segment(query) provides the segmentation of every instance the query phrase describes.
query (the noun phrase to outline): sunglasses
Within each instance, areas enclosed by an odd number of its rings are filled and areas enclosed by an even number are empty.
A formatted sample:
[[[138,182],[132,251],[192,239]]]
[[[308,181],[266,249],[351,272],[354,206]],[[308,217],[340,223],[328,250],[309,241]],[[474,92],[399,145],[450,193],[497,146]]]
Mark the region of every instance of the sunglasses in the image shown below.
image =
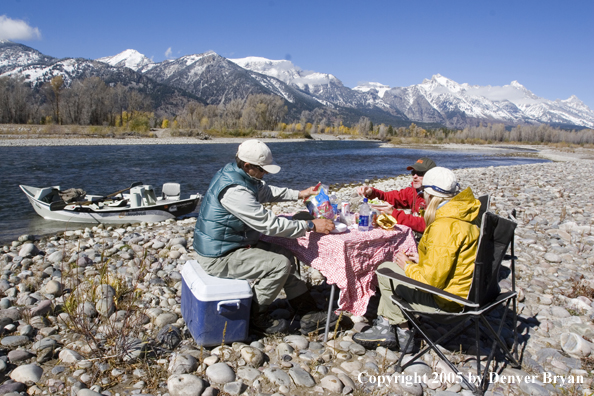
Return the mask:
[[[261,166],[250,164],[250,166],[254,169],[258,170],[258,171],[263,173],[266,172]]]
[[[424,177],[424,176],[426,172],[424,172],[418,171],[413,169],[411,172],[411,175],[414,176]]]
[[[444,194],[454,194],[459,188],[459,184],[457,183],[455,187],[451,190],[449,191],[433,185],[425,185],[421,187],[422,192],[423,191],[427,188],[430,188],[437,192]]]

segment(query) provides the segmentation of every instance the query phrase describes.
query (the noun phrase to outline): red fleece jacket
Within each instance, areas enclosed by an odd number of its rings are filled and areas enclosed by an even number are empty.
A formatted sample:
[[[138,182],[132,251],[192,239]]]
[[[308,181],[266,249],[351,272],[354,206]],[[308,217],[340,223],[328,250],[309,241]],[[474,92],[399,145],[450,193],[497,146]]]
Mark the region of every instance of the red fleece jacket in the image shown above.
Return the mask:
[[[418,194],[416,190],[411,183],[411,186],[401,190],[396,190],[385,192],[374,188],[370,198],[377,198],[389,203],[395,208],[392,213],[392,216],[395,217],[399,224],[405,225],[409,227],[414,231],[422,233],[426,227],[424,218],[419,216],[420,210],[425,208],[425,202],[423,196]],[[403,211],[398,209],[411,209],[411,214],[407,214]]]

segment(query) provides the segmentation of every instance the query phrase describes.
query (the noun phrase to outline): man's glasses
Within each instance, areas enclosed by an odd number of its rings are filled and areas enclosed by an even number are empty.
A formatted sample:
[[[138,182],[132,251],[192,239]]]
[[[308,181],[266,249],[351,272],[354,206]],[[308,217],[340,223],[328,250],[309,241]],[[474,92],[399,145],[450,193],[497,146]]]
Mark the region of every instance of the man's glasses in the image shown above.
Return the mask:
[[[413,169],[411,172],[411,175],[414,176],[424,177],[424,176],[426,172],[424,172],[418,171]]]
[[[250,164],[250,166],[254,169],[258,170],[260,172],[264,173],[266,172],[261,166]]]

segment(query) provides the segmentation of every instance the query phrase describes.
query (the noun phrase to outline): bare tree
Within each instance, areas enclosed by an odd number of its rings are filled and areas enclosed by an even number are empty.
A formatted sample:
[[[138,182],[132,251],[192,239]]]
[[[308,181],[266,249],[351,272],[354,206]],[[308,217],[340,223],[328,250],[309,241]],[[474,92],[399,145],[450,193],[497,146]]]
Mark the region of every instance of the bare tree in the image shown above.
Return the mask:
[[[272,95],[256,94],[258,95],[251,95],[247,98],[242,115],[242,124],[248,123],[253,124],[253,112],[255,112],[256,122],[255,128],[262,130],[274,130],[275,126],[282,121],[287,111],[287,107],[284,105],[284,101],[280,97]]]
[[[383,124],[382,123],[379,127],[378,136],[381,140],[385,140],[387,136],[387,127]]]
[[[59,75],[54,77],[50,80],[50,85],[55,97],[55,116],[57,124],[62,124],[62,120],[60,114],[60,96],[62,88],[63,88],[64,82],[63,76]]]
[[[357,127],[358,134],[362,136],[367,136],[369,132],[371,124],[371,122],[368,117],[362,116],[359,121],[356,127]]]
[[[244,106],[245,101],[241,99],[234,99],[226,105],[224,116],[225,120],[225,124],[228,128],[235,129],[239,127],[242,115],[242,110]]]

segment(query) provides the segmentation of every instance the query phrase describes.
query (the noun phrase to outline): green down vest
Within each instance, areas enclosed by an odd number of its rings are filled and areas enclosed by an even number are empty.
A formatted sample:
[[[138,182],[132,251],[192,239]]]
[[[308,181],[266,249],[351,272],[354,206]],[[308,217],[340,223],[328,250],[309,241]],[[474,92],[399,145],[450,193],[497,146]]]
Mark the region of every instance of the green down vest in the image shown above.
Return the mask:
[[[258,190],[258,182],[254,180],[234,163],[229,163],[215,174],[203,199],[200,208],[195,228],[193,245],[196,252],[205,257],[221,257],[231,250],[257,243],[260,233],[250,228],[238,218],[229,212],[220,204],[219,194],[229,186],[238,185],[248,188],[257,198]]]

